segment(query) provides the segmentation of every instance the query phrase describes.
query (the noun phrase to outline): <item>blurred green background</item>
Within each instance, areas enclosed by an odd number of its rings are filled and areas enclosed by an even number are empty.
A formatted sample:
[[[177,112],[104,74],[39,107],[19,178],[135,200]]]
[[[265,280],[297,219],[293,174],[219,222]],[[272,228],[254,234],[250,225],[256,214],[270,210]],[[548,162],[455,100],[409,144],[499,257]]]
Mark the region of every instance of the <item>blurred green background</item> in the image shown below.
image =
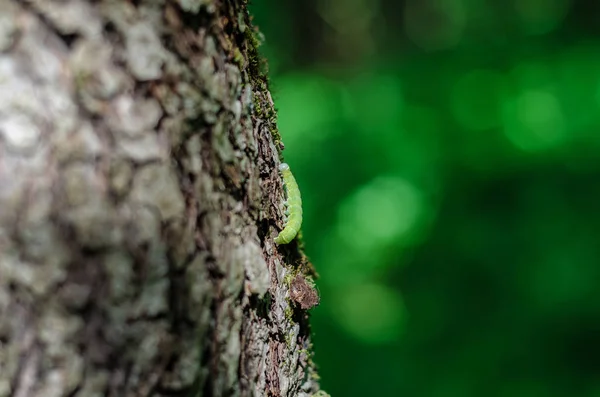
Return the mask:
[[[271,87],[279,114],[279,126],[286,148],[284,153],[302,189],[305,217],[303,232],[307,252],[321,276],[318,283],[323,303],[312,312],[315,349],[323,388],[335,397],[368,396],[438,397],[501,396],[600,396],[600,206],[600,2],[559,0],[254,0],[250,10],[265,39],[261,52],[269,60]]]

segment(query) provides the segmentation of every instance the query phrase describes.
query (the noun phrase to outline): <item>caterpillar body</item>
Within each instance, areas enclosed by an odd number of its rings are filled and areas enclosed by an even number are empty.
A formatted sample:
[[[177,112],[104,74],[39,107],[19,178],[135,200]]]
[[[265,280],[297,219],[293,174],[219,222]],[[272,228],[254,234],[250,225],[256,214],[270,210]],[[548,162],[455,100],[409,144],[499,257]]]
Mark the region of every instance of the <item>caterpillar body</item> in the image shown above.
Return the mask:
[[[302,222],[302,204],[301,197],[298,185],[287,163],[283,163],[278,167],[282,175],[287,196],[287,200],[286,202],[288,218],[284,228],[275,239],[276,244],[287,244],[293,240],[300,229]]]

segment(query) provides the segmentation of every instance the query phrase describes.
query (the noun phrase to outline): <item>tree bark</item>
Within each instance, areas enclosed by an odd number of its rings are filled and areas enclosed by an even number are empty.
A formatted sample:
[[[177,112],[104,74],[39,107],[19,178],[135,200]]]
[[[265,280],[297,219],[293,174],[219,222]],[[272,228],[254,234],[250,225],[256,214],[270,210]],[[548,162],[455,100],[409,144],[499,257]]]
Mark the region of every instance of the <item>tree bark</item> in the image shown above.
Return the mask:
[[[296,242],[279,248],[272,240],[283,224],[281,179],[277,171],[280,141],[273,104],[257,52],[258,41],[243,0],[0,0],[0,396],[24,397],[85,396],[308,396],[319,390],[314,369],[307,311],[315,301],[312,268]]]

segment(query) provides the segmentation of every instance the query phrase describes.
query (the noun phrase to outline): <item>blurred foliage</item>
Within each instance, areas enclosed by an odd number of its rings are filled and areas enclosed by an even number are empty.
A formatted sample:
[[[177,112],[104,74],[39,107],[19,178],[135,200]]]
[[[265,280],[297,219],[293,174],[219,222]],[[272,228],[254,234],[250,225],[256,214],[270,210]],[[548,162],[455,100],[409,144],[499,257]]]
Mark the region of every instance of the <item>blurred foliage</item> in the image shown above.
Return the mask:
[[[303,234],[308,253],[322,277],[318,281],[323,303],[312,312],[316,351],[323,387],[334,396],[464,397],[469,396],[600,396],[600,243],[600,51],[600,2],[559,0],[254,0],[251,10],[266,39],[261,51],[269,60],[271,85],[279,112],[279,126],[286,147],[285,160],[290,163],[303,194],[305,218]]]

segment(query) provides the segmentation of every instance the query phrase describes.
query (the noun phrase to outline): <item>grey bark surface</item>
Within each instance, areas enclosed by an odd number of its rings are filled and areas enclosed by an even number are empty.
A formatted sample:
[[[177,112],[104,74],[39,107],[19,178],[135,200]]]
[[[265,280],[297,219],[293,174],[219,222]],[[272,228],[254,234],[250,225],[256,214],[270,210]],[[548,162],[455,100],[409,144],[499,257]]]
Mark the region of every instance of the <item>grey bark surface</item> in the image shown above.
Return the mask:
[[[296,242],[278,248],[272,240],[283,225],[283,190],[277,168],[280,161],[273,105],[256,51],[257,42],[244,1],[224,0],[0,0],[0,396],[24,397],[93,396],[309,396],[319,390],[313,365],[307,310],[315,299],[311,267]]]

